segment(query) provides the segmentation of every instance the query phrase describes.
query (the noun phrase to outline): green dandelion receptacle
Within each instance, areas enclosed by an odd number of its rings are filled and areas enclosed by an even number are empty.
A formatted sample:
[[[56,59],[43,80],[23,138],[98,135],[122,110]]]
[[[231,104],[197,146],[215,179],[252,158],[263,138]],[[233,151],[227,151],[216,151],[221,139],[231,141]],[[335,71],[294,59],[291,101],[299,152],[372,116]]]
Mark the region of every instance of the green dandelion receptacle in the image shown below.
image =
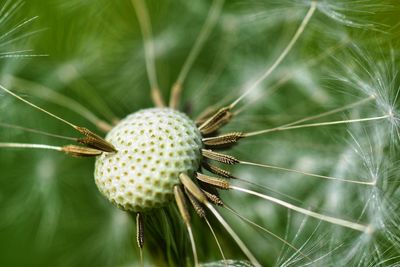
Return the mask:
[[[178,111],[166,108],[153,108],[139,111],[128,116],[117,124],[106,136],[106,140],[115,146],[118,152],[100,155],[96,160],[95,173],[95,180],[99,189],[106,198],[123,210],[139,212],[168,205],[173,197],[173,187],[179,183],[179,173],[186,173],[192,176],[200,165],[202,144],[200,133],[195,124],[184,114]]]

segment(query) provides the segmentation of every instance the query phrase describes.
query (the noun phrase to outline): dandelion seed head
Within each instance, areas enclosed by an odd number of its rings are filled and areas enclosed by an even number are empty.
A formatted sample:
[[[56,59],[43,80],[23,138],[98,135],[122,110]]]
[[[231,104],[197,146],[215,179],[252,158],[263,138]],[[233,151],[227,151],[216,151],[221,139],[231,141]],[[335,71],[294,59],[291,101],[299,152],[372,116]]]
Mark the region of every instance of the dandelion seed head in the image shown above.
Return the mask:
[[[166,108],[155,108],[139,111],[128,116],[110,131],[106,138],[119,151],[115,153],[104,154],[96,160],[95,175],[96,184],[102,193],[113,203],[125,210],[142,211],[164,206],[170,202],[173,195],[173,187],[179,183],[179,173],[185,173],[191,175],[198,169],[201,160],[200,151],[202,145],[200,133],[194,123],[185,114]]]
[[[314,211],[314,216],[289,212],[286,208],[228,190],[219,193],[224,202],[299,248],[294,250],[269,236],[250,229],[250,225],[242,225],[237,218],[227,217],[227,221],[264,266],[330,266],[335,265],[374,266],[390,257],[384,250],[387,244],[398,250],[398,220],[396,200],[397,168],[389,166],[395,153],[385,156],[388,140],[393,140],[399,125],[397,106],[393,104],[396,96],[389,92],[397,87],[385,76],[369,75],[382,67],[381,74],[392,71],[379,63],[371,49],[371,71],[365,72],[366,63],[347,56],[339,61],[346,69],[340,80],[346,86],[333,88],[349,95],[360,94],[376,98],[350,112],[344,109],[332,117],[348,116],[352,118],[372,117],[389,114],[385,121],[369,121],[366,127],[359,130],[353,122],[348,128],[354,138],[347,136],[341,140],[347,126],[324,127],[272,133],[254,140],[246,137],[226,153],[241,159],[296,169],[300,172],[261,169],[241,165],[225,166],[237,179],[228,180],[234,184],[243,178],[253,182],[247,185],[306,211]],[[47,23],[56,30],[41,46],[53,52],[58,51],[62,62],[34,61],[21,71],[22,77],[51,84],[60,92],[77,94],[84,106],[119,131],[118,118],[149,105],[145,63],[148,58],[141,45],[142,38],[130,1],[56,1],[42,13],[67,14]],[[38,230],[41,241],[49,246],[43,253],[45,260],[59,258],[59,266],[137,266],[139,261],[132,244],[134,223],[130,215],[97,198],[98,193],[90,179],[92,164],[65,165],[49,157],[48,163],[40,157],[34,164],[34,175],[11,201],[4,195],[10,207],[5,213],[5,220],[10,224],[31,217],[26,208],[35,203],[39,225],[31,223]],[[196,95],[188,98],[187,113],[208,106],[218,107],[243,93],[279,54],[312,0],[225,1],[221,16],[183,85],[185,98],[191,91]],[[323,51],[344,36],[354,39],[353,32],[380,28],[373,13],[385,7],[373,0],[349,1],[334,1],[320,0],[311,22],[287,59],[282,61],[271,76],[244,98],[246,107],[236,106],[245,114],[217,132],[274,128],[325,110],[335,104],[338,109],[347,104],[347,98],[339,99],[320,84],[326,69],[325,62],[314,59],[316,47]],[[141,1],[148,4],[149,18],[153,27],[154,63],[162,97],[166,96],[175,75],[186,58],[210,7],[209,2]],[[145,212],[145,263],[183,266],[191,265],[187,239],[175,205],[167,205],[163,208]],[[200,261],[218,260],[203,266],[252,266],[244,261],[222,261],[205,230],[204,221],[194,216],[190,221]],[[122,133],[126,138],[116,154],[105,153],[98,158],[113,158],[112,167],[116,166],[121,175],[113,175],[115,189],[124,193],[124,199],[118,206],[126,211],[143,211],[129,206],[128,186],[118,181],[117,176],[123,177],[127,162],[116,159],[133,138],[128,134]],[[228,258],[244,258],[218,226],[214,228]],[[19,117],[25,122],[24,110],[20,109],[1,94],[0,107],[7,112],[7,118]],[[270,98],[267,94],[280,77],[292,82]],[[3,60],[2,72],[16,73],[14,60]],[[323,221],[324,215],[346,220],[340,227]],[[35,86],[29,85],[24,96],[36,101]],[[331,180],[320,180],[316,177],[308,177],[303,172],[312,172],[319,175],[333,176]],[[63,184],[59,182],[62,170],[68,185],[67,191],[61,191]],[[336,178],[372,183],[367,185],[344,183]],[[20,49],[7,45],[16,54],[30,54],[23,49],[28,42]],[[101,178],[96,164],[96,183],[102,192]],[[341,51],[349,51],[347,39],[337,47]],[[188,173],[201,170],[198,163],[190,165]],[[70,183],[88,183],[81,191]],[[107,116],[107,103],[118,116]],[[143,168],[147,158],[130,166]],[[4,138],[25,137],[18,134],[9,135],[1,133]],[[371,131],[373,125],[382,127],[378,134]],[[309,123],[319,123],[328,118],[319,117]],[[70,117],[64,106],[59,115]],[[366,231],[353,233],[354,225]],[[18,88],[16,81],[6,86]],[[160,176],[151,172],[150,180]],[[6,167],[7,174],[16,164]],[[48,107],[53,111],[57,108],[51,103]],[[133,176],[135,182],[139,179],[136,171]],[[37,256],[26,255],[28,261]],[[176,161],[168,156],[165,162]],[[56,127],[50,123],[39,126]],[[197,184],[196,176],[192,175],[191,179]],[[341,226],[352,225],[353,230]],[[260,99],[259,105],[250,105]],[[54,43],[47,40],[60,40]]]

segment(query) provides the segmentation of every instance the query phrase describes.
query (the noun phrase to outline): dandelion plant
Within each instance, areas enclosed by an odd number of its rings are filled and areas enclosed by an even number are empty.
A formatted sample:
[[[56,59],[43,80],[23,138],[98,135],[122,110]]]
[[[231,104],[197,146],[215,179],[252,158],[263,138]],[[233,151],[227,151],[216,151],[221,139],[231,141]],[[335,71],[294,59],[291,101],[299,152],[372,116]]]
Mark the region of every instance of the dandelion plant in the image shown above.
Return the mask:
[[[398,75],[399,57],[399,3],[395,1],[260,0],[158,1],[133,0],[43,1],[0,0],[0,169],[0,233],[0,266],[396,266],[400,264],[399,174],[398,161],[400,130],[398,98],[400,83]]]

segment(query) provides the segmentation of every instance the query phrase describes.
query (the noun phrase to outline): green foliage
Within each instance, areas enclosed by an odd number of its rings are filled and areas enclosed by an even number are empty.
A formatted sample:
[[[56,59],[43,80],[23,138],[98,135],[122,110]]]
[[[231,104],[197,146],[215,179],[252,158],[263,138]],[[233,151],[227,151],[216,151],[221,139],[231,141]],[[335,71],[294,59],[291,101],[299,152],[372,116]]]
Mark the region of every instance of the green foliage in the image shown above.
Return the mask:
[[[369,98],[366,103],[308,123],[384,116],[390,114],[387,118],[373,121],[279,131],[243,139],[234,149],[226,152],[242,160],[274,165],[330,177],[375,183],[371,185],[353,184],[307,176],[300,173],[245,166],[230,167],[235,176],[253,183],[235,183],[321,213],[369,225],[376,230],[371,234],[362,233],[318,220],[239,192],[230,191],[220,193],[224,201],[242,215],[263,226],[301,250],[300,254],[277,239],[245,223],[224,209],[219,210],[264,266],[303,266],[308,263],[317,266],[395,266],[400,263],[399,200],[399,112],[397,96],[400,84],[398,75],[399,47],[398,1],[319,1],[316,12],[293,49],[273,73],[239,104],[239,115],[222,130],[248,132],[277,127],[306,117],[336,109]],[[106,121],[124,117],[140,109],[152,106],[141,31],[131,1],[79,0],[33,0],[28,1],[0,0],[0,84],[19,93],[27,99],[69,121],[103,133],[82,116],[35,93],[42,86],[72,98]],[[56,152],[0,148],[0,266],[138,266],[140,259],[136,246],[134,216],[120,211],[99,194],[93,179],[94,159],[76,159]],[[194,118],[211,105],[221,106],[234,100],[278,58],[300,24],[310,5],[308,0],[235,0],[226,2],[216,24],[184,82],[182,109]],[[212,1],[151,1],[146,2],[153,28],[157,76],[164,99],[168,99],[171,89],[207,17]],[[160,266],[193,266],[189,240],[175,205],[145,215],[146,241],[144,256],[146,264]],[[71,128],[0,91],[0,123],[9,123],[67,136],[78,136]],[[218,248],[206,224],[192,212],[194,234],[201,262],[214,262],[203,266],[223,266]],[[1,126],[0,142],[17,142],[64,145],[66,141]],[[227,258],[232,260],[232,266],[246,266],[246,258],[218,222],[209,216]]]

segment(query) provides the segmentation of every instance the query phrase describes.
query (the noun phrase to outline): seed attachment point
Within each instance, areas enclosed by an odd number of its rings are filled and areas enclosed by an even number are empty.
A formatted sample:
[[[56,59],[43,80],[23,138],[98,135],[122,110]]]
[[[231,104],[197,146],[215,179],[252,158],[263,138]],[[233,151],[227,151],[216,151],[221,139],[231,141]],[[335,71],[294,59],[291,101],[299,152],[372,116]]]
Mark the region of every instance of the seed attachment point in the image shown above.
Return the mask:
[[[213,151],[212,150],[202,149],[202,155],[207,158],[213,160],[218,161],[222,163],[232,165],[240,163],[241,162],[234,157],[229,155],[224,154]]]
[[[86,137],[80,139],[79,137],[78,142],[92,148],[100,150],[104,152],[117,152],[116,148],[110,143],[105,140],[88,129],[83,127],[76,126],[75,129]]]
[[[218,136],[212,137],[203,138],[202,140],[203,142],[206,146],[217,147],[221,147],[234,145],[236,143],[243,137],[243,133],[239,132],[231,132],[233,133],[229,133]]]
[[[101,155],[103,152],[97,149],[85,147],[77,146],[73,145],[70,145],[62,147],[62,151],[69,155],[70,155],[74,157],[95,157]]]
[[[213,133],[226,124],[232,119],[233,115],[233,114],[230,107],[224,107],[219,110],[202,124],[199,128],[202,134],[207,135]]]
[[[224,178],[214,177],[202,174],[203,173],[197,173],[196,177],[197,177],[198,180],[203,182],[209,185],[216,187],[220,189],[224,189],[225,190],[229,189],[230,185],[228,180]]]
[[[141,213],[137,213],[136,218],[136,238],[138,247],[141,249],[144,247],[144,223],[143,216]]]

